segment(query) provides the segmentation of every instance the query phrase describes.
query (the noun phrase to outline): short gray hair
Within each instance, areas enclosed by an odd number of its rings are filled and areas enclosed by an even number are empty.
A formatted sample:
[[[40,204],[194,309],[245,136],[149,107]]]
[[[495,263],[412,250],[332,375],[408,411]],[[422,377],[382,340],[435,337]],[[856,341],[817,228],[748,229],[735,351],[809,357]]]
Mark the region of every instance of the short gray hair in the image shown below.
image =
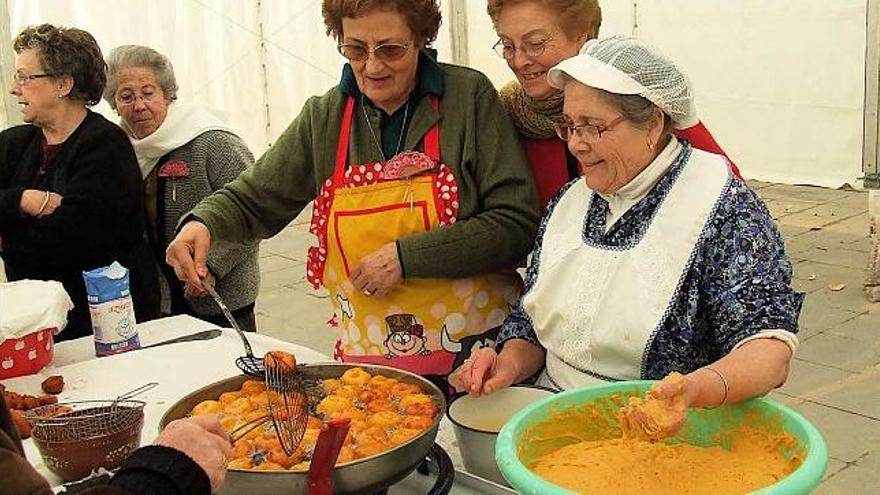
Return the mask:
[[[619,94],[610,92],[597,88],[593,88],[605,102],[617,109],[620,114],[628,121],[638,128],[645,128],[653,116],[655,110],[660,110],[664,118],[664,123],[661,135],[673,134],[673,119],[661,108],[643,96],[637,95]]]
[[[112,109],[116,110],[115,94],[118,88],[117,72],[123,69],[137,67],[148,68],[152,70],[160,87],[168,101],[176,101],[178,88],[171,61],[164,55],[149,47],[137,45],[122,45],[111,50],[106,57],[107,69],[107,83],[103,95],[104,99],[109,103]]]

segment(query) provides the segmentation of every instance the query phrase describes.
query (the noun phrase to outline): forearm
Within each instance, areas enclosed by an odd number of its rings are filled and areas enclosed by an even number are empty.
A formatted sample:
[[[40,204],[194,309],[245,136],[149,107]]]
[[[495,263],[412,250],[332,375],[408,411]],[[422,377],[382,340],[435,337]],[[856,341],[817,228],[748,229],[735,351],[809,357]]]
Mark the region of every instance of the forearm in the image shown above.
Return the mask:
[[[524,212],[508,212],[490,211],[447,226],[400,239],[398,243],[401,259],[407,278],[461,278],[497,272],[503,269],[512,267],[526,256],[531,246],[537,223],[537,215]]]
[[[723,403],[734,403],[763,395],[785,383],[788,375],[790,360],[792,355],[791,348],[784,342],[771,338],[762,338],[747,342],[730,353],[707,367],[702,367],[687,375],[686,402],[690,407],[713,407]],[[725,392],[725,379],[730,390]]]
[[[499,359],[509,360],[515,364],[516,372],[516,378],[513,383],[519,383],[532,376],[536,373],[544,366],[546,349],[522,339],[517,339],[508,340],[499,355]]]

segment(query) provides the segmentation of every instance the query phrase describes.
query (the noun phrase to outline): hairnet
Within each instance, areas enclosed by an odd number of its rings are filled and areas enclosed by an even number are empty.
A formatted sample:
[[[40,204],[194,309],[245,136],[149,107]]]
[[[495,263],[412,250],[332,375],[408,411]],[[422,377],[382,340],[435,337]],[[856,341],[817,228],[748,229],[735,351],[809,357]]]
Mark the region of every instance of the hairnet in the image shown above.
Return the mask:
[[[615,35],[607,38],[589,40],[582,49],[579,55],[565,60],[550,70],[548,75],[551,85],[561,90],[564,85],[566,75],[588,86],[617,94],[636,94],[648,99],[672,119],[675,127],[680,129],[690,127],[698,122],[691,88],[688,78],[673,62],[639,39],[631,36]]]

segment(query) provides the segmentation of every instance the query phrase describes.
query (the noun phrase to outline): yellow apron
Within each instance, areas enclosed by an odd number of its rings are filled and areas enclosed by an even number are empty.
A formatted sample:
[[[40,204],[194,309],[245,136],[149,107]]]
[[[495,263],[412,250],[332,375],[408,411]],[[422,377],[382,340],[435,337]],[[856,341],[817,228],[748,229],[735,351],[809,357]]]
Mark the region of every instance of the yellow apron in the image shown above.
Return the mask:
[[[436,124],[424,137],[425,154],[414,152],[402,153],[429,162],[430,170],[404,178],[390,178],[387,172],[397,157],[385,162],[356,165],[346,168],[348,143],[355,100],[349,98],[338,145],[336,171],[323,185],[314,205],[311,230],[319,239],[319,244],[310,249],[306,275],[316,288],[321,284],[328,289],[334,313],[327,323],[341,333],[333,356],[340,361],[387,365],[425,375],[435,375],[439,383],[474,350],[486,345],[493,345],[497,330],[522,291],[521,278],[513,271],[463,279],[407,279],[385,297],[366,296],[349,282],[350,271],[361,259],[389,242],[455,222],[458,207],[456,182],[451,170],[439,160],[439,128]],[[437,108],[437,100],[432,98],[432,104]]]

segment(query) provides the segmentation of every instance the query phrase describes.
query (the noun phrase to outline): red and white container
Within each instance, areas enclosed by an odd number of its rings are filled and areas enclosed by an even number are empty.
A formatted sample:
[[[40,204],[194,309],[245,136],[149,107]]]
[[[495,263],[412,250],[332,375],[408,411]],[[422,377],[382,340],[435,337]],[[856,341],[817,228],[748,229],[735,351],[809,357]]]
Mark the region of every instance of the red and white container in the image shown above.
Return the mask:
[[[0,283],[0,364],[0,379],[3,379],[37,373],[52,361],[54,348],[54,335],[64,328],[67,322],[67,313],[74,305],[60,282],[24,280],[9,283]]]

